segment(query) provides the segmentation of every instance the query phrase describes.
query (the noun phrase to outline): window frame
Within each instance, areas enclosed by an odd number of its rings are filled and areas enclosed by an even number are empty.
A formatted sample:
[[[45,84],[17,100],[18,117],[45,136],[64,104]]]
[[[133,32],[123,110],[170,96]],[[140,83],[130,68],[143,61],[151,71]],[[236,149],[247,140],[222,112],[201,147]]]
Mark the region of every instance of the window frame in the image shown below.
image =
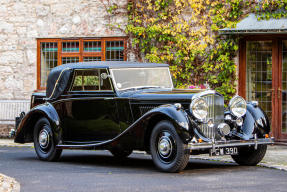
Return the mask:
[[[102,89],[96,90],[72,90],[73,88],[74,83],[76,75],[76,71],[93,71],[97,70],[98,72],[99,82],[101,78],[100,70],[105,70],[108,75],[110,75],[109,70],[106,68],[91,68],[89,69],[75,69],[73,72],[72,76],[72,80],[69,86],[68,93],[71,94],[84,94],[91,93],[89,94],[98,93],[114,93],[115,91],[113,83],[113,82],[110,77],[109,80],[109,81],[111,88],[111,90],[100,90]]]
[[[77,57],[79,58],[79,62],[83,62],[84,61],[84,57],[101,57],[101,61],[106,61],[106,41],[123,41],[124,43],[124,48],[123,52],[124,56],[124,61],[128,60],[127,59],[127,37],[113,37],[93,38],[82,37],[80,38],[38,38],[37,41],[37,90],[44,90],[47,88],[42,86],[41,85],[41,43],[51,43],[49,42],[57,43],[58,49],[57,56],[58,60],[57,62],[57,66],[62,65],[62,57]],[[92,41],[101,41],[101,52],[85,52],[84,49],[84,42],[89,42]],[[79,42],[79,52],[62,52],[62,43],[65,42]]]

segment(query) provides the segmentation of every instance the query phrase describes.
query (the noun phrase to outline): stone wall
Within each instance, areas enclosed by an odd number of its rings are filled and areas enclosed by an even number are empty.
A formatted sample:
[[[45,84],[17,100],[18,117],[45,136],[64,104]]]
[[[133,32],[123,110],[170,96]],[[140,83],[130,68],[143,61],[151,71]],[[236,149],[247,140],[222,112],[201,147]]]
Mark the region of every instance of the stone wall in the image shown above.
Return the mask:
[[[9,136],[9,134],[10,130],[15,128],[14,124],[0,124],[0,138],[8,138]]]
[[[126,17],[118,17],[111,21],[108,19],[104,4],[110,2],[105,0],[65,0],[61,1],[55,0],[6,0],[1,2],[0,11],[0,96],[0,100],[26,99],[30,99],[31,92],[36,89],[36,83],[37,69],[36,65],[37,51],[37,47],[36,38],[89,37],[118,36],[125,36],[122,32],[114,30],[110,30],[107,24],[116,22],[126,24]],[[123,4],[128,2],[125,0],[118,0],[118,3]]]

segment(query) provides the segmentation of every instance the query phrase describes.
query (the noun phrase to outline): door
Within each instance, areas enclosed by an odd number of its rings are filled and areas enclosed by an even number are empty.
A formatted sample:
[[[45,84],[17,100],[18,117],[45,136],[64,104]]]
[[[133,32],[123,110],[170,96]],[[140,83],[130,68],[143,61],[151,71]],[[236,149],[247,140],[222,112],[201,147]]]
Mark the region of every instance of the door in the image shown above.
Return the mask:
[[[247,101],[255,100],[259,102],[260,107],[265,111],[271,123],[271,127],[272,135],[276,141],[280,141],[287,142],[287,40],[285,40],[275,36],[266,37],[248,36],[241,45],[239,80],[239,94],[245,97]]]
[[[270,122],[272,122],[272,115],[275,111],[275,107],[273,106],[274,100],[273,96],[275,83],[273,75],[274,75],[272,65],[272,39],[267,41],[247,41],[246,44],[246,101],[250,101],[254,100],[259,102],[259,106],[265,111],[268,117]]]
[[[279,121],[278,140],[287,142],[287,40],[283,40],[280,42],[279,53],[279,57],[281,58],[279,61],[279,85],[277,90],[278,94],[279,104]]]
[[[104,69],[89,69],[85,70],[75,70],[74,79],[69,94],[69,98],[65,99],[63,109],[66,111],[63,118],[64,134],[64,138],[65,142],[102,142],[115,138],[120,132],[120,127],[118,121],[118,116],[114,92],[112,89],[111,82],[107,75],[107,71]]]

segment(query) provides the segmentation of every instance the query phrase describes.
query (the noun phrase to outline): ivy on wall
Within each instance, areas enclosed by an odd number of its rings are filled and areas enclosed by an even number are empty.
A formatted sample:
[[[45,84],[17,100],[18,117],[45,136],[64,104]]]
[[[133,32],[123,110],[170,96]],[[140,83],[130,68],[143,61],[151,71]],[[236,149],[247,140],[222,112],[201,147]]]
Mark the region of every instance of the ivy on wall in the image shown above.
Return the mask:
[[[236,91],[236,67],[234,59],[238,50],[238,36],[224,36],[219,33],[219,29],[226,28],[234,28],[239,21],[250,13],[254,13],[258,15],[258,19],[280,18],[287,16],[287,0],[247,0],[147,0],[129,0],[127,5],[123,7],[114,3],[109,0],[110,4],[106,10],[114,17],[118,14],[118,9],[126,9],[128,16],[128,23],[123,29],[131,40],[132,44],[129,48],[136,56],[137,60],[161,63],[168,63],[174,78],[176,87],[181,88],[186,88],[192,85],[199,85],[207,83],[214,89],[224,95],[226,100],[229,100]],[[122,27],[116,24],[116,27],[120,28]]]

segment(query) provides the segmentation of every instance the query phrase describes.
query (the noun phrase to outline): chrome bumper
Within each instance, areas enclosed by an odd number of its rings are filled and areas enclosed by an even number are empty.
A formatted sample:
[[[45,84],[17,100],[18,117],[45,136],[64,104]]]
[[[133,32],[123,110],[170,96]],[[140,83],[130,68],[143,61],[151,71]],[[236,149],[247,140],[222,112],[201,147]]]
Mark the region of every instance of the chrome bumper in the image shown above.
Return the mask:
[[[270,144],[274,144],[274,138],[262,138],[258,139],[244,140],[239,140],[221,141],[217,141],[206,143],[208,142],[198,143],[188,143],[188,149],[192,150],[207,149],[213,149],[227,147],[232,147],[251,146],[255,146],[255,149],[257,149],[257,146],[262,144],[266,144],[266,145]]]

